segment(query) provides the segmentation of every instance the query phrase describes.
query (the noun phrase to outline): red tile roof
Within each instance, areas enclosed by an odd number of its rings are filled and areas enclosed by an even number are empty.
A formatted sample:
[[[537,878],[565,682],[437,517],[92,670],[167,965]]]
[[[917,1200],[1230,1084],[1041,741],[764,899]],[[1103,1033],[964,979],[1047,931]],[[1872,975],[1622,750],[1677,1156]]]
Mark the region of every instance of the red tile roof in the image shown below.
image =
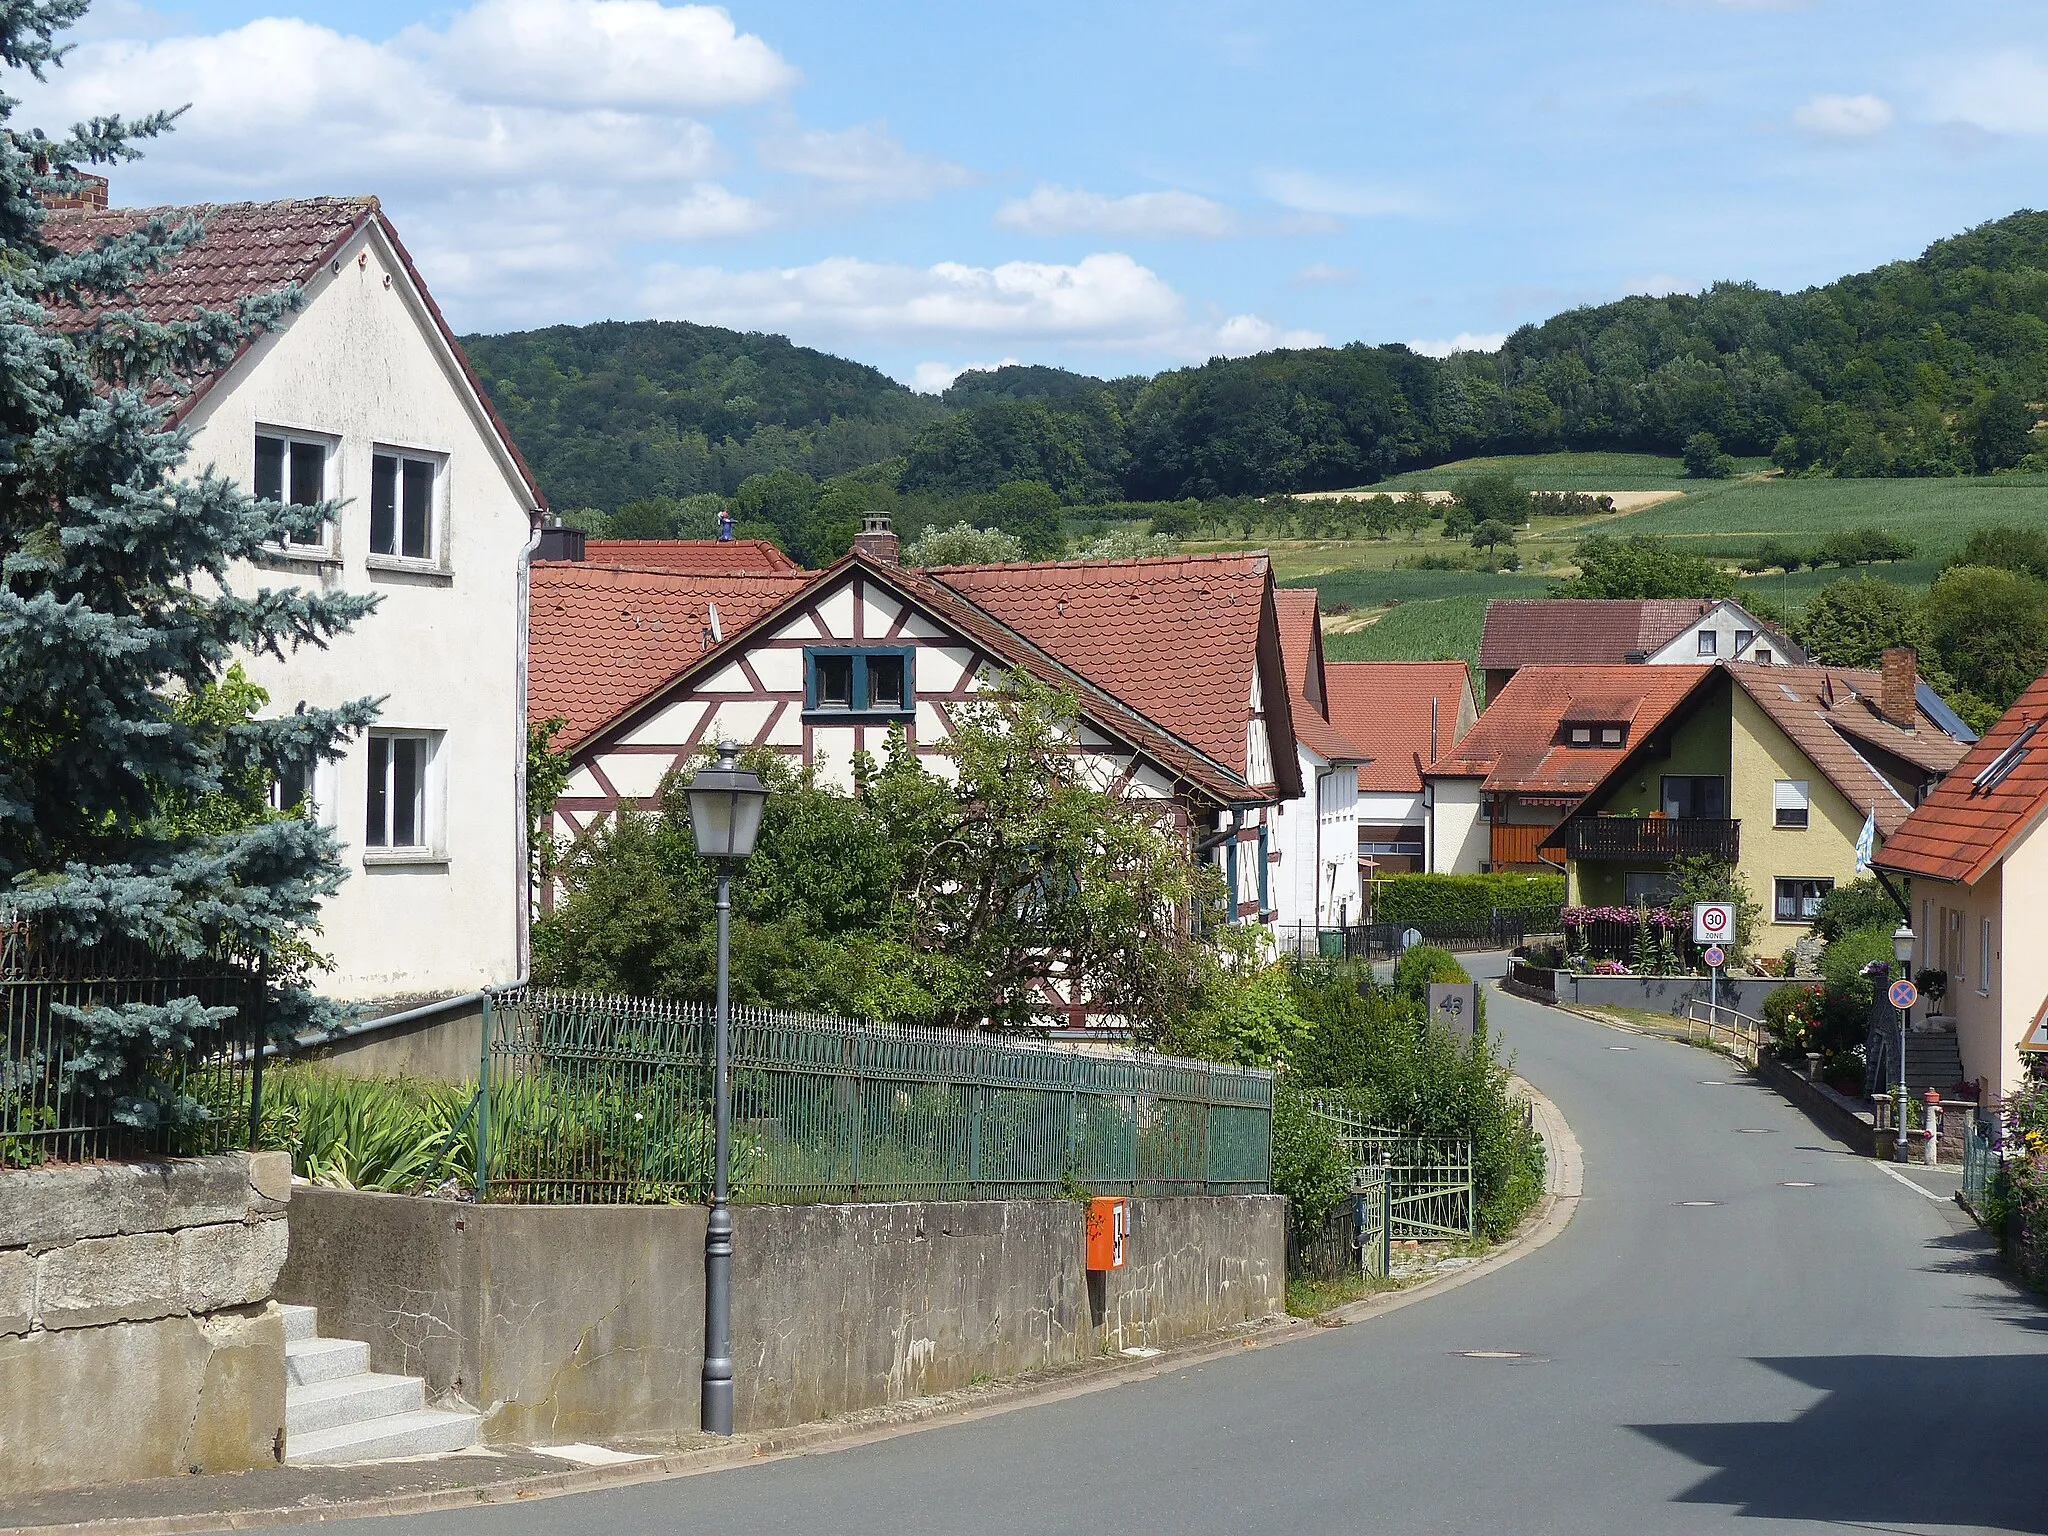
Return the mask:
[[[568,723],[555,744],[558,749],[576,747],[600,726],[657,689],[705,654],[710,603],[718,606],[721,632],[729,638],[805,589],[816,577],[810,573],[689,575],[628,570],[573,562],[546,562],[532,565],[529,631],[529,715],[536,722],[560,716]]]
[[[157,272],[142,275],[125,307],[139,307],[153,321],[188,319],[201,309],[232,312],[241,301],[309,280],[368,223],[378,223],[538,508],[546,505],[544,495],[375,197],[321,197],[261,203],[209,204],[178,207],[58,210],[45,214],[43,235],[57,249],[76,252],[135,230],[152,217],[166,217],[174,227],[187,216],[202,219],[205,232]],[[173,419],[182,419],[248,349],[246,341],[217,366],[197,369],[184,380],[190,389],[174,407]],[[91,312],[51,310],[51,324],[67,329],[84,326]],[[151,388],[152,399],[167,400],[175,393],[168,381]]]
[[[1358,788],[1363,792],[1420,792],[1423,772],[1431,756],[1432,703],[1435,707],[1439,751],[1456,744],[1462,703],[1470,691],[1469,672],[1463,662],[1338,661],[1325,664],[1325,680],[1332,723],[1372,759],[1358,770]]]
[[[1215,554],[1123,560],[938,568],[927,573],[1113,696],[1188,741],[1207,756],[1245,774],[1255,672],[1271,576],[1264,554]],[[1291,723],[1268,720],[1276,763],[1292,734]],[[1285,706],[1284,666],[1279,688],[1264,690],[1269,716]]]
[[[1323,658],[1318,594],[1314,588],[1278,588],[1275,594],[1281,644],[1291,698],[1293,726],[1298,740],[1329,763],[1363,764],[1368,755],[1327,719],[1327,670]]]
[[[1856,808],[1874,816],[1879,832],[1888,838],[1907,820],[1912,804],[1859,751],[1853,736],[1887,748],[1918,766],[1952,764],[1963,755],[1963,745],[1950,739],[1924,711],[1917,711],[1916,731],[1910,734],[1881,720],[1870,701],[1880,693],[1881,673],[1872,669],[1739,663],[1726,668],[1742,688]]]
[[[1619,664],[1595,666],[1533,665],[1519,669],[1462,740],[1428,769],[1431,776],[1483,778],[1486,789],[1545,796],[1582,796],[1591,790],[1716,670],[1712,666]],[[1600,719],[1630,721],[1619,746],[1588,745],[1574,746],[1562,742],[1563,723],[1579,699],[1597,701]]]
[[[753,539],[722,541],[711,539],[588,539],[585,546],[585,563],[703,575],[737,572],[772,574],[799,571],[804,568],[769,540]]]
[[[1632,653],[1657,651],[1719,605],[1719,599],[1606,600],[1584,599],[1493,600],[1487,607],[1480,649],[1480,668],[1489,671],[1552,663],[1607,664],[1628,662]]]
[[[2048,811],[2048,737],[2033,735],[1997,783],[1980,790],[1973,782],[2014,746],[2022,735],[2048,718],[2048,673],[2031,684],[1997,722],[1889,838],[1875,861],[1881,868],[1905,874],[1973,884],[1995,867],[2012,845]]]

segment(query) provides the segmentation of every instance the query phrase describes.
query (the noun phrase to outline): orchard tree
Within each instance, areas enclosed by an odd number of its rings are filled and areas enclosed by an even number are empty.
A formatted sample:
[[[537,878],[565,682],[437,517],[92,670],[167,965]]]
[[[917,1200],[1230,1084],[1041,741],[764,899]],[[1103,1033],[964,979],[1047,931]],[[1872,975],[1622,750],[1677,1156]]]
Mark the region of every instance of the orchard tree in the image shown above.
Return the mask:
[[[80,252],[61,251],[46,232],[44,200],[83,191],[75,166],[126,162],[171,126],[171,114],[91,120],[56,138],[13,121],[19,102],[0,94],[0,918],[30,922],[50,941],[80,947],[141,940],[177,964],[228,952],[260,966],[269,983],[262,1025],[280,1039],[327,1017],[305,984],[306,937],[343,875],[334,834],[314,820],[253,805],[254,784],[302,774],[375,716],[370,700],[257,719],[230,668],[236,655],[282,655],[303,644],[323,645],[370,610],[370,599],[308,587],[260,588],[248,575],[287,536],[309,538],[338,508],[257,502],[210,468],[183,474],[190,435],[171,420],[181,382],[228,363],[247,340],[277,323],[301,301],[293,288],[243,300],[233,312],[144,313],[135,287],[203,236],[202,223],[180,214],[152,215]],[[139,1130],[199,1121],[207,1115],[158,1066],[209,1048],[231,1020],[190,997],[63,1013],[78,1046],[56,1067],[65,1093],[94,1101],[118,1123]],[[62,60],[56,38],[85,12],[87,0],[8,0],[0,5],[0,63],[40,80]]]
[[[1646,534],[1618,539],[1604,534],[1589,538],[1579,545],[1574,556],[1581,574],[1553,585],[1551,597],[1637,599],[1719,597],[1729,595],[1734,583],[1714,561]]]

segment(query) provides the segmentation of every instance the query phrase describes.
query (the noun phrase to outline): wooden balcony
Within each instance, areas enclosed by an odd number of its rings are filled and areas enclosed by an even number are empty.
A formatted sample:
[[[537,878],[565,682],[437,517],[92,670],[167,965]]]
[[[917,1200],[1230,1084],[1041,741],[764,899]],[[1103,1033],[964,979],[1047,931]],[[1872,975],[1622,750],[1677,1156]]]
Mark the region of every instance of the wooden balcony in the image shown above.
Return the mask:
[[[1577,860],[1667,861],[1678,857],[1707,854],[1731,863],[1739,862],[1739,820],[1696,818],[1585,816],[1572,821],[1565,831],[1566,855]]]
[[[1536,866],[1542,863],[1538,850],[1544,839],[1556,829],[1552,826],[1495,823],[1491,827],[1490,868],[1500,870],[1520,865]],[[1552,854],[1553,861],[1557,861],[1557,855]]]

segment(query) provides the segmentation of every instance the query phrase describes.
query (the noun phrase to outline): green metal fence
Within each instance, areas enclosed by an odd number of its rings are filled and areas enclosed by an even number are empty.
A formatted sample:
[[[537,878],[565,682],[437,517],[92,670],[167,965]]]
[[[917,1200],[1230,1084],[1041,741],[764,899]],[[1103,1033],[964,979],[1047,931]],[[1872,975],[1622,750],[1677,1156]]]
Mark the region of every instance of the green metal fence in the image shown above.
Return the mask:
[[[1362,1115],[1333,1100],[1310,1099],[1310,1110],[1331,1125],[1354,1170],[1384,1169],[1388,1184],[1389,1232],[1393,1239],[1441,1240],[1471,1238],[1477,1234],[1472,1147],[1470,1141],[1417,1138],[1370,1124]]]
[[[1996,1177],[1999,1165],[1991,1137],[1976,1115],[1972,1113],[1964,1125],[1964,1163],[1962,1189],[1963,1199],[1970,1209],[1981,1217],[1985,1199]]]
[[[1032,1197],[1077,1192],[1137,1194],[1265,1193],[1270,1190],[1272,1075],[1172,1057],[1104,1057],[973,1033],[874,1025],[826,1016],[736,1007],[731,1021],[733,1199],[753,1203]],[[483,1198],[536,1204],[704,1200],[710,1187],[710,1058],[714,1020],[709,1005],[527,990],[496,995],[486,1008],[475,1128]]]
[[[1392,1225],[1389,1177],[1386,1168],[1355,1168],[1353,1182],[1356,1211],[1356,1242],[1362,1271],[1368,1276],[1383,1279],[1390,1275]]]
[[[249,1144],[260,1091],[259,977],[253,968],[217,957],[182,958],[162,953],[142,943],[119,941],[84,947],[49,939],[35,924],[0,920],[0,1154],[0,1168],[151,1152],[196,1155]],[[77,1077],[87,1041],[75,1015],[137,1003],[158,1005],[189,997],[208,1007],[231,1007],[236,1015],[210,1034],[208,1049],[197,1057],[165,1055],[153,1068],[166,1087],[191,1103],[196,1115],[187,1123],[146,1133],[113,1121],[110,1104],[83,1091]]]

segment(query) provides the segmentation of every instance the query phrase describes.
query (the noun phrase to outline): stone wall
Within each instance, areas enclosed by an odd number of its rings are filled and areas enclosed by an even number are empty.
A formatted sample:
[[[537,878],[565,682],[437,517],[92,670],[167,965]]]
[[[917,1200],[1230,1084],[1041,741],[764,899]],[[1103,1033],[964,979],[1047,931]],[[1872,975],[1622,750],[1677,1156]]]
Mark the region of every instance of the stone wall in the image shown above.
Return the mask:
[[[25,1492],[201,1471],[242,1470],[281,1458],[284,1433],[284,1332],[272,1292],[286,1256],[291,1173],[285,1153],[259,1153],[181,1160],[0,1171],[0,1490]]]
[[[1579,975],[1561,970],[1554,973],[1554,989],[1559,1000],[1590,1006],[1620,1006],[1682,1015],[1687,1001],[1694,998],[1703,1004],[1709,1001],[1710,986],[1706,977],[1655,977]],[[1760,1017],[1765,999],[1782,986],[1812,984],[1780,978],[1730,977],[1721,980],[1714,994],[1721,1005],[1754,1017]]]
[[[1285,1202],[1269,1195],[1135,1200],[1126,1269],[1092,1280],[1083,1267],[1083,1208],[1061,1200],[738,1208],[734,1276],[736,1423],[742,1430],[793,1424],[1132,1346],[1154,1346],[1276,1315],[1285,1305]],[[292,1246],[279,1295],[320,1308],[323,1332],[369,1340],[372,1369],[425,1376],[431,1397],[460,1399],[484,1411],[489,1441],[540,1444],[619,1436],[671,1436],[696,1429],[702,1342],[704,1208],[488,1206],[301,1187],[291,1207]]]

